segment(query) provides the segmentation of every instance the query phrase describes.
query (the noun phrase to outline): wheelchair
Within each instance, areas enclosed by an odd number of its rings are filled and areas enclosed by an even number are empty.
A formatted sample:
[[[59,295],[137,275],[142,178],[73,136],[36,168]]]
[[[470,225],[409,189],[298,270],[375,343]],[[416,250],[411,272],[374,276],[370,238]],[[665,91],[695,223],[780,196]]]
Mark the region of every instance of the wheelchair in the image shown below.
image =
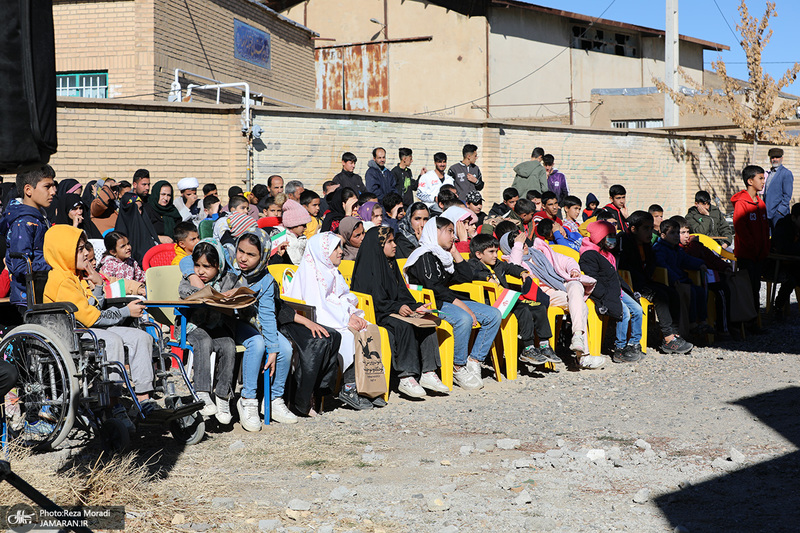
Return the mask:
[[[76,306],[69,302],[38,304],[45,285],[34,282],[30,259],[20,254],[11,254],[15,258],[26,259],[28,264],[27,287],[27,308],[21,325],[9,331],[0,341],[0,356],[15,366],[19,374],[17,385],[5,399],[3,445],[8,441],[38,450],[54,450],[76,429],[98,438],[111,451],[119,451],[129,446],[130,438],[124,423],[111,415],[112,393],[121,385],[125,385],[138,415],[134,421],[138,429],[168,428],[175,440],[185,445],[197,444],[204,436],[205,424],[199,412],[203,407],[193,388],[180,359],[168,350],[159,325],[151,321],[140,321],[139,326],[145,328],[154,338],[156,349],[153,393],[163,398],[164,407],[145,414],[137,398],[124,363],[107,360],[104,341],[98,339],[90,329],[80,326],[75,319]],[[175,382],[182,379],[190,395],[185,398],[178,394]],[[118,373],[121,379],[111,379],[112,371]]]

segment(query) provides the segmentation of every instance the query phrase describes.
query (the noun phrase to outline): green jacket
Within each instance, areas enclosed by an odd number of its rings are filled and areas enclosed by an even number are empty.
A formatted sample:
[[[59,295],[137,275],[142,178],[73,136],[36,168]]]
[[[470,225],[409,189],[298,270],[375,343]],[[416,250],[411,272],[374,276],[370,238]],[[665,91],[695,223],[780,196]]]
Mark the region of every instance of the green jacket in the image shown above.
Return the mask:
[[[519,164],[514,167],[515,175],[512,185],[518,191],[521,198],[524,198],[528,190],[536,190],[543,193],[549,190],[545,168],[539,161],[534,160],[530,160]]]
[[[709,207],[709,215],[702,215],[696,207],[691,207],[686,216],[691,232],[702,234],[712,237],[722,237],[729,245],[733,240],[733,230],[724,217],[720,209],[713,205]]]

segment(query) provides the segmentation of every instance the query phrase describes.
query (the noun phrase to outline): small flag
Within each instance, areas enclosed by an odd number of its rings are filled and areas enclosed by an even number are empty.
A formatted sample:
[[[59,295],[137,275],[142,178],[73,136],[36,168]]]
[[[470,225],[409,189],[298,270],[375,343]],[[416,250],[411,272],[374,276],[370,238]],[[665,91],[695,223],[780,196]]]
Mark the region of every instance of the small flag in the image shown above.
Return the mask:
[[[120,279],[114,282],[110,282],[104,286],[104,294],[105,298],[120,298],[126,295],[124,279]]]
[[[411,291],[421,291],[425,288],[421,285],[417,285],[407,284],[408,289]]]
[[[282,283],[281,284],[281,293],[284,293],[287,287],[293,280],[294,271],[288,268],[284,270]]]
[[[284,243],[288,243],[289,239],[287,233],[285,229],[271,236],[271,255],[274,255],[277,251],[278,247]]]
[[[503,319],[507,318],[513,309],[514,306],[520,297],[522,293],[505,288],[492,306],[496,308],[500,311]]]

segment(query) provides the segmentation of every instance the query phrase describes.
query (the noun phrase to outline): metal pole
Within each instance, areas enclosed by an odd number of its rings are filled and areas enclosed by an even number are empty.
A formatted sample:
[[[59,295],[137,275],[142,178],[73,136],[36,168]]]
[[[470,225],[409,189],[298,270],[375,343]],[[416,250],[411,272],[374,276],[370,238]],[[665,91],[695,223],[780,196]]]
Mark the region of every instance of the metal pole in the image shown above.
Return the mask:
[[[665,44],[665,82],[667,86],[674,91],[678,90],[679,86],[678,76],[679,54],[678,6],[679,0],[666,0],[666,21]],[[667,93],[665,94],[664,113],[664,127],[677,127],[679,124],[679,111],[677,106]]]

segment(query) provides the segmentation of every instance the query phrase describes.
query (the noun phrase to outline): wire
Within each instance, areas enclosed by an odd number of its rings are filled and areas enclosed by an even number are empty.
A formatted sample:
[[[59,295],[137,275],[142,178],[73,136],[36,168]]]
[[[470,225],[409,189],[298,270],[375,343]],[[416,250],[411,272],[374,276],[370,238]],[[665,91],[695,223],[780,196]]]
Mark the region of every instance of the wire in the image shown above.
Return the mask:
[[[795,61],[762,61],[761,64],[793,64],[798,63]],[[726,64],[749,64],[745,61],[726,61]],[[705,61],[704,63],[708,64],[712,62],[710,61]]]
[[[565,52],[572,47],[567,46],[546,62],[521,78],[497,90],[468,101],[452,106],[448,106],[435,110],[416,113],[415,115],[422,115],[442,112],[471,104],[478,100],[484,99],[499,93],[523,81],[542,69],[549,64],[554,61]],[[588,31],[614,4],[617,0],[611,0],[608,6],[596,17],[592,21],[585,29],[578,38],[579,39],[585,36]]]
[[[713,0],[714,3],[727,26],[734,38],[735,42],[739,42],[740,41],[740,37],[736,35],[736,34],[725,16],[717,1],[718,0]]]

